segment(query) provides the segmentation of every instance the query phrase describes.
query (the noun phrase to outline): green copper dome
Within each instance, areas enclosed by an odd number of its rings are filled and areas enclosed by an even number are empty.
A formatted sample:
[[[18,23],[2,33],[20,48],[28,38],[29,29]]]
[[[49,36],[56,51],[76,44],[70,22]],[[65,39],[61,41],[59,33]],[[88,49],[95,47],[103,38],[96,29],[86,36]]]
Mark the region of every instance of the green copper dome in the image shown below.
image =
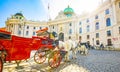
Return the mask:
[[[72,16],[73,12],[74,13],[73,9],[68,6],[68,7],[64,9],[64,14],[68,16]]]
[[[23,14],[21,13],[16,13],[15,16],[22,16],[23,18]]]

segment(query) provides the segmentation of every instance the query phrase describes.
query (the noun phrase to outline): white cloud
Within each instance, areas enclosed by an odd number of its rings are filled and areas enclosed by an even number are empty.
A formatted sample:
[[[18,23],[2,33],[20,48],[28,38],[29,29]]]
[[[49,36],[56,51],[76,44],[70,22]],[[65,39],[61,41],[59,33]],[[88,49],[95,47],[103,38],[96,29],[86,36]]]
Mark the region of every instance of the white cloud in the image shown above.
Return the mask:
[[[82,13],[84,11],[90,11],[90,12],[94,10],[97,6],[98,4],[101,0],[42,0],[45,10],[46,8],[46,12],[49,16],[50,14],[50,16],[53,20],[58,14],[58,11],[59,13],[62,9],[62,11],[69,5],[72,9],[73,7],[74,12],[78,14]],[[49,5],[49,11],[48,8],[48,3]]]

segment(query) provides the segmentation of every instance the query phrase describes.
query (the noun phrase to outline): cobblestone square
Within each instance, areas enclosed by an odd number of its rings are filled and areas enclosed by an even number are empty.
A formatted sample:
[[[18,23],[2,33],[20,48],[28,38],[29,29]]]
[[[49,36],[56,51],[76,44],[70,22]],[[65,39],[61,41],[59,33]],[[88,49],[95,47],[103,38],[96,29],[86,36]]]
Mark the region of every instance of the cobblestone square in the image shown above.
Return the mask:
[[[81,55],[77,53],[77,59],[71,59],[71,61],[69,62],[62,62],[58,68],[53,68],[55,69],[50,68],[48,64],[47,63],[46,61],[44,64],[36,64],[32,58],[28,60],[28,62],[25,61],[20,64],[20,65],[24,67],[24,68],[19,70],[15,69],[16,65],[16,64],[9,63],[5,64],[4,63],[4,67],[3,72],[120,72],[120,52],[116,51],[111,51],[95,50],[89,50],[89,54],[85,56],[86,55]]]

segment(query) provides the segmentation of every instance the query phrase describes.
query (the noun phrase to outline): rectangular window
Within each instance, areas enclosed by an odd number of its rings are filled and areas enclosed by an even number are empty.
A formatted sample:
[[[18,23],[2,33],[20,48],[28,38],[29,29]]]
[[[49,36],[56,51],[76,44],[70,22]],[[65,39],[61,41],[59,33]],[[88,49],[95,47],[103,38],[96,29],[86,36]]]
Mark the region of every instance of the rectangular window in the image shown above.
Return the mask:
[[[109,9],[106,9],[105,12],[105,14],[109,14]]]
[[[33,37],[35,34],[35,32],[33,32]]]
[[[108,46],[112,46],[112,42],[110,38],[109,40],[108,38],[107,43]]]
[[[86,21],[88,24],[89,20],[89,19],[87,19]]]
[[[21,25],[19,23],[19,28],[21,28]]]
[[[97,16],[96,14],[95,19],[98,19],[98,15]]]
[[[80,25],[83,23],[80,21],[79,24]]]
[[[18,31],[18,35],[21,35],[21,31],[19,29]]]
[[[99,38],[99,33],[96,33],[96,38]]]
[[[82,28],[79,28],[79,32],[81,35],[82,31]]]
[[[54,30],[54,25],[53,28]]]
[[[39,29],[42,29],[42,27],[39,27]]]
[[[26,36],[28,36],[29,32],[27,30],[26,32]]]
[[[91,31],[90,30],[90,26],[88,24],[87,28],[87,32]]]
[[[91,36],[87,35],[87,39],[90,39],[90,37]]]
[[[111,30],[107,31],[107,36],[111,36],[111,31],[109,31]]]
[[[36,27],[33,27],[33,29],[36,29]]]
[[[69,34],[72,34],[72,29],[69,29]]]
[[[97,30],[99,30],[99,22],[97,22],[95,28]]]
[[[29,29],[29,26],[27,26],[27,29]]]
[[[72,26],[72,23],[70,23],[69,26]]]
[[[96,45],[99,45],[100,44],[98,39],[97,41],[96,39]]]

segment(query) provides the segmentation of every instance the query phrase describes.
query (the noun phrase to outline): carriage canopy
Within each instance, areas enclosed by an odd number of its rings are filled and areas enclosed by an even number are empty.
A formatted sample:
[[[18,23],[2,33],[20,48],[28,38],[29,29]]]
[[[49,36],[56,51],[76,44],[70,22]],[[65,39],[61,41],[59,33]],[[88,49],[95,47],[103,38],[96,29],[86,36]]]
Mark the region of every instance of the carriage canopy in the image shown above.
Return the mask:
[[[10,39],[11,37],[11,32],[3,31],[5,30],[0,30],[0,39]]]

